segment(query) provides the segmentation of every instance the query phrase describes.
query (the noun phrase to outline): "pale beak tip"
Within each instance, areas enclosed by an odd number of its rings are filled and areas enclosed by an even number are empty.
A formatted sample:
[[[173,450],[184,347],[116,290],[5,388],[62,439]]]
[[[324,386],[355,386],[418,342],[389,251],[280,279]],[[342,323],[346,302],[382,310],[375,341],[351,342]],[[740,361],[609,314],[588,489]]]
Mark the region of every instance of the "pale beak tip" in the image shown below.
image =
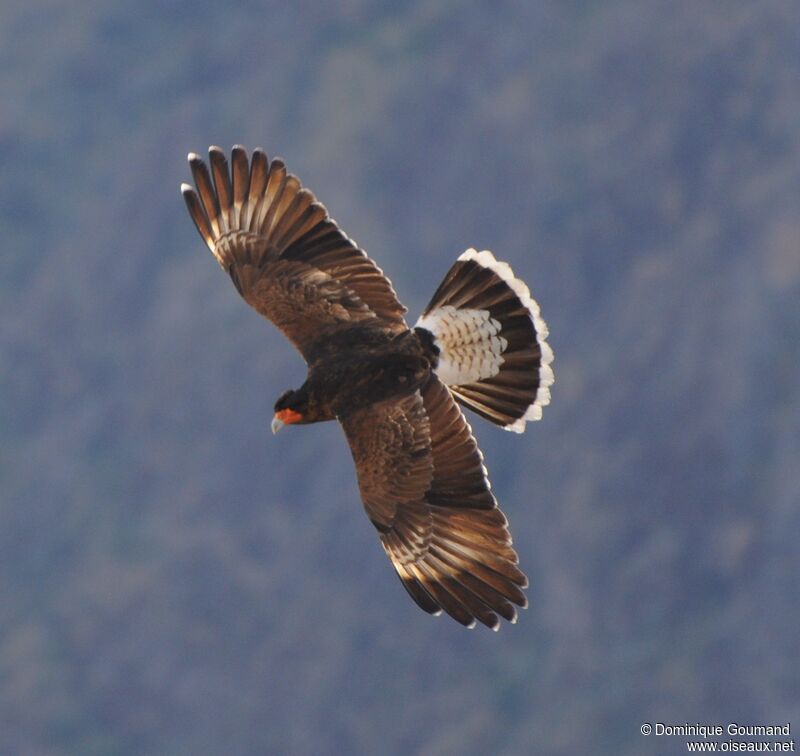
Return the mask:
[[[284,425],[284,421],[283,423],[277,416],[272,419],[271,426],[271,430],[273,435],[277,434],[277,433]]]

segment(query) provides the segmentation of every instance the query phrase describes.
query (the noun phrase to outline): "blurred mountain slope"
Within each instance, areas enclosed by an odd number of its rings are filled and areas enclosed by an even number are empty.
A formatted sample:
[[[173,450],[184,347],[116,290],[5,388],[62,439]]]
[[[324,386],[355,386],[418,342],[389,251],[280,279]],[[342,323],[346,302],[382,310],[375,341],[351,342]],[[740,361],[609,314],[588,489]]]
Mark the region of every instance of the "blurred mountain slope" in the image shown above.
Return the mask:
[[[5,3],[0,10],[0,167],[0,555],[0,752],[28,754],[485,753],[674,753],[675,741],[642,738],[641,722],[780,723],[798,712],[797,596],[800,411],[800,12],[793,2],[484,4],[466,11],[454,2],[354,2],[318,4]],[[188,177],[185,152],[237,142],[278,153],[390,276],[414,317],[464,247],[490,248],[529,283],[551,328],[557,381],[545,419],[519,438],[471,418],[531,585],[529,612],[496,636],[427,617],[411,604],[398,584],[361,509],[348,449],[334,424],[269,435],[272,403],[283,389],[303,382],[303,363],[283,338],[240,300],[193,230],[177,188]]]

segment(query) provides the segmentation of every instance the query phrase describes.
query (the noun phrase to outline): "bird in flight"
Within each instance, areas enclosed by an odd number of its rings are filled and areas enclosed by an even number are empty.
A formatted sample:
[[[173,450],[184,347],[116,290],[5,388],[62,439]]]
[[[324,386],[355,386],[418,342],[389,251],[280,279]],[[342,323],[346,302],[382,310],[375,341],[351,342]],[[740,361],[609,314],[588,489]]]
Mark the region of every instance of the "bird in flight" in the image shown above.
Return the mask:
[[[457,402],[505,429],[522,433],[527,421],[538,420],[550,399],[553,353],[546,340],[549,332],[526,285],[488,251],[467,250],[456,260],[415,325],[409,328],[391,282],[368,256],[343,233],[314,195],[278,160],[256,149],[250,159],[242,146],[233,147],[230,164],[220,147],[209,148],[210,169],[194,152],[188,158],[196,189],[185,183],[180,189],[199,233],[244,300],[275,324],[298,349],[309,367],[303,386],[283,393],[276,401],[272,429],[337,419],[341,423],[352,453],[363,505],[404,587],[423,611],[438,615],[443,610],[462,625],[474,627],[476,620],[497,631],[501,618],[516,623],[518,606],[525,607],[527,579],[519,567],[505,518],[492,494],[481,452]]]

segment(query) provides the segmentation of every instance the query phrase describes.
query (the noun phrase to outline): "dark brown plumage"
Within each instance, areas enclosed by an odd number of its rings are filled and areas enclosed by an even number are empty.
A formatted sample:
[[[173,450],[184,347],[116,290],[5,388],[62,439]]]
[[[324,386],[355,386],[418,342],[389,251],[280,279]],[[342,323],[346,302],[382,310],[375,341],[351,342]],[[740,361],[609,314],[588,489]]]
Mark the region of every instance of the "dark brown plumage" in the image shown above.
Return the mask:
[[[402,582],[417,604],[431,614],[443,610],[467,627],[479,622],[498,630],[500,617],[516,622],[516,606],[525,606],[526,576],[519,570],[506,522],[492,494],[477,444],[455,398],[502,427],[521,432],[527,420],[539,419],[553,379],[546,327],[525,285],[488,252],[467,251],[452,268],[415,327],[410,330],[403,317],[406,311],[380,269],[339,229],[323,207],[277,159],[271,161],[258,149],[249,161],[243,148],[236,146],[229,165],[220,148],[209,149],[211,172],[197,155],[188,156],[197,191],[183,184],[184,200],[201,235],[244,299],[283,331],[308,362],[308,378],[301,388],[284,393],[276,403],[273,427],[338,419],[342,424],[354,458],[362,501]]]

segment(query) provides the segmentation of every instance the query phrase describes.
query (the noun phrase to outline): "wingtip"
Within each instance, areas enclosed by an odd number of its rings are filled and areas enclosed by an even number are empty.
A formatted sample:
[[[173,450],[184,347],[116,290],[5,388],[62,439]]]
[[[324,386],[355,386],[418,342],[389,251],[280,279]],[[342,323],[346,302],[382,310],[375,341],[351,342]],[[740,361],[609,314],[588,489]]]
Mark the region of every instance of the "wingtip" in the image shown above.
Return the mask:
[[[198,161],[202,161],[201,157],[196,153],[194,152],[189,152],[187,158],[187,159],[190,164]]]
[[[185,195],[185,194],[193,192],[193,190],[192,186],[187,183],[181,183],[180,187],[181,191],[181,193]]]

